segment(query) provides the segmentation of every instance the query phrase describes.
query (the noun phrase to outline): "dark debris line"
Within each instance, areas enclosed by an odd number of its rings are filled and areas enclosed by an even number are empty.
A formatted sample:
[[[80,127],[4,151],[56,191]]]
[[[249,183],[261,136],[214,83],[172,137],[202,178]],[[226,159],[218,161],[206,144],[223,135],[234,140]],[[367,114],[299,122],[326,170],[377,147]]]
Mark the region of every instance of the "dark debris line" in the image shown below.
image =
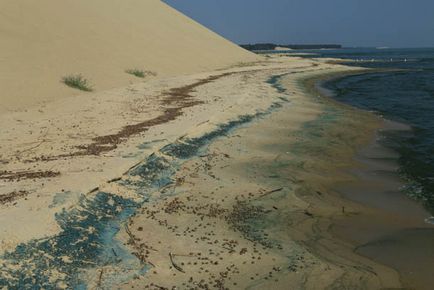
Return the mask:
[[[99,136],[92,139],[93,142],[89,144],[77,146],[79,150],[71,153],[52,156],[47,156],[43,155],[34,159],[27,161],[29,162],[46,161],[58,160],[56,159],[80,156],[97,155],[114,150],[118,147],[118,145],[126,141],[129,137],[134,136],[147,131],[151,127],[169,122],[174,120],[183,114],[183,109],[195,106],[203,103],[202,101],[196,100],[194,96],[191,94],[195,88],[233,74],[235,73],[225,73],[218,75],[212,76],[198,81],[192,84],[176,88],[173,88],[163,94],[165,97],[161,102],[162,105],[167,106],[162,115],[136,124],[125,126],[118,133],[103,136]]]
[[[142,197],[138,200],[124,198],[114,194],[98,191],[82,197],[78,205],[70,211],[64,210],[55,216],[61,231],[58,235],[18,245],[14,251],[7,252],[0,257],[0,288],[6,287],[10,289],[58,289],[62,287],[80,289],[86,289],[86,279],[82,275],[84,271],[109,266],[116,267],[118,276],[104,279],[113,279],[107,282],[120,283],[119,278],[130,280],[132,275],[145,273],[148,268],[122,246],[115,238],[121,227],[135,212],[135,210],[147,202],[150,193],[160,189],[171,182],[171,177],[185,160],[193,157],[208,144],[217,138],[225,135],[235,128],[271,113],[282,105],[280,101],[272,104],[268,110],[251,115],[242,116],[238,119],[219,126],[217,129],[198,138],[185,140],[168,145],[161,150],[159,155],[153,154],[146,159],[142,164],[131,170],[128,176],[117,182],[121,185],[132,189]],[[172,91],[173,95],[184,95],[185,99],[195,87],[218,78],[214,76],[193,85],[187,86],[181,91]],[[132,132],[138,132],[133,129],[112,138],[105,137],[101,144],[111,142],[115,143]],[[246,232],[245,224],[241,230]],[[139,181],[135,178],[127,177],[141,177]],[[241,224],[234,225],[235,229]],[[249,223],[248,219],[242,223]]]
[[[20,181],[26,179],[34,179],[45,178],[56,177],[60,175],[60,172],[54,171],[48,170],[50,171],[0,171],[0,180],[13,181]]]
[[[28,196],[30,193],[30,192],[22,190],[18,190],[20,191],[14,191],[7,194],[0,195],[0,204],[4,204],[11,203],[21,198]]]

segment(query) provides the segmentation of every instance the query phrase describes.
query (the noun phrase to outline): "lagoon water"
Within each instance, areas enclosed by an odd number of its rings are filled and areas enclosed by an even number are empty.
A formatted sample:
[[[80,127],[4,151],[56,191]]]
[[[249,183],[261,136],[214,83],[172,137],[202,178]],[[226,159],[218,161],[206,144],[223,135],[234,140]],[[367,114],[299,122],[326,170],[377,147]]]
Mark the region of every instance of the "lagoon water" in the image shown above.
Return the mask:
[[[411,126],[412,131],[401,131],[385,132],[384,145],[397,151],[400,155],[399,161],[401,174],[407,182],[403,192],[422,202],[430,212],[434,214],[434,49],[344,49],[342,50],[331,50],[309,51],[315,53],[317,57],[326,57],[341,58],[351,60],[350,65],[360,66],[378,69],[392,69],[388,71],[373,71],[372,73],[348,76],[327,82],[324,86],[333,92],[337,100],[365,110],[373,111],[391,120],[400,122]]]

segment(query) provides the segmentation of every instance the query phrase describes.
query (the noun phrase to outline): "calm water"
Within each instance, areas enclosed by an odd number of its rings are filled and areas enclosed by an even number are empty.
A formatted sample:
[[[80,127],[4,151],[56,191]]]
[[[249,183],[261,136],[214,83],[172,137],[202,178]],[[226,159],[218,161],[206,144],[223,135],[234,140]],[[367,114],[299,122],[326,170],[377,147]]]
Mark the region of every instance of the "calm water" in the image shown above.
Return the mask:
[[[429,211],[434,214],[434,49],[346,49],[338,51],[331,50],[327,51],[314,51],[318,57],[335,57],[355,60],[350,64],[364,67],[401,69],[400,71],[390,72],[380,72],[346,77],[326,83],[325,87],[335,92],[336,99],[360,108],[377,112],[386,118],[408,124],[412,127],[412,132],[386,133],[384,144],[400,153],[400,172],[407,181],[407,185],[404,191],[409,195],[423,202]]]

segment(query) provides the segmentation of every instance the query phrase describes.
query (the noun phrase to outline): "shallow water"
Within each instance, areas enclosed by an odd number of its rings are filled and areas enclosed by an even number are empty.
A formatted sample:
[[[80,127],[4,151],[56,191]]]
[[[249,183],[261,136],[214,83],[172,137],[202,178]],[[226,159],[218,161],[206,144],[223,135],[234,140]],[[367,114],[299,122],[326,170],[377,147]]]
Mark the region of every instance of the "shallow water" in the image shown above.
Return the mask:
[[[422,202],[430,212],[434,214],[434,76],[434,49],[347,49],[336,51],[315,51],[317,57],[335,57],[354,60],[350,65],[384,69],[394,69],[394,71],[380,72],[348,76],[327,82],[324,86],[333,92],[336,100],[364,109],[375,112],[388,119],[408,124],[412,130],[384,132],[383,144],[399,153],[400,172],[407,182],[403,189],[408,195]]]

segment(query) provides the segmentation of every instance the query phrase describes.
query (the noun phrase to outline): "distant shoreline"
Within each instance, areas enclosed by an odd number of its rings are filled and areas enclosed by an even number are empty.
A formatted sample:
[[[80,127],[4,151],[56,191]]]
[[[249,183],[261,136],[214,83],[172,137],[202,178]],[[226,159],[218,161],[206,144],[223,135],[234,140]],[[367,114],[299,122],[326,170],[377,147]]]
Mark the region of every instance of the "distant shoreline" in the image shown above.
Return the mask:
[[[285,48],[289,50],[302,50],[325,49],[341,49],[343,45],[337,44],[288,44],[284,45],[284,44],[262,43],[258,43],[256,44],[241,44],[240,46],[243,48],[253,52],[264,51],[275,51],[273,50],[281,51],[285,49]]]

